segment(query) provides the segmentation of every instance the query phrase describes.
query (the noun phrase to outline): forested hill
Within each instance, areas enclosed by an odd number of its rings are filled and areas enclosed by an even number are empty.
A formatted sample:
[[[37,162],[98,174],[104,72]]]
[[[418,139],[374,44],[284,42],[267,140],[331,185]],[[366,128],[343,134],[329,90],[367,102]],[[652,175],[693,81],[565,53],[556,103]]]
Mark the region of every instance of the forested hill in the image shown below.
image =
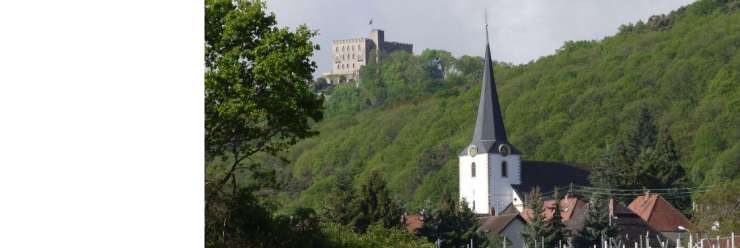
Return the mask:
[[[600,41],[566,42],[554,55],[543,57],[524,65],[497,63],[494,71],[510,142],[522,151],[525,160],[543,160],[590,164],[601,163],[606,146],[611,143],[621,128],[637,116],[640,109],[647,109],[654,117],[656,126],[668,130],[676,142],[690,185],[707,185],[740,178],[740,18],[739,2],[701,1],[663,16],[655,16],[646,21],[622,26],[615,34]],[[326,119],[315,125],[320,134],[297,144],[285,156],[290,161],[282,178],[287,190],[279,197],[288,206],[307,206],[320,211],[340,176],[354,178],[355,186],[372,170],[382,170],[394,197],[411,211],[438,201],[443,191],[457,195],[457,155],[472,138],[482,73],[482,58],[466,56],[454,58],[446,51],[428,50],[417,56],[397,52],[384,58],[380,68],[370,65],[363,68],[359,89],[349,84],[326,90]],[[480,40],[481,56],[484,51],[484,40]]]

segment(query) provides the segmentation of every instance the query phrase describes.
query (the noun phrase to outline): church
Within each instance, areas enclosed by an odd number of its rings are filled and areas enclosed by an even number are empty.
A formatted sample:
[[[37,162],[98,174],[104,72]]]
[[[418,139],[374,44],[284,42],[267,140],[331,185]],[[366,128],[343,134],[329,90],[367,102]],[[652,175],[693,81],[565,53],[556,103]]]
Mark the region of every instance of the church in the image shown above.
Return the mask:
[[[485,215],[498,215],[508,208],[513,207],[519,212],[523,212],[525,196],[533,187],[538,186],[542,192],[552,191],[555,186],[565,189],[570,185],[589,185],[588,176],[590,171],[588,167],[570,165],[557,162],[530,161],[522,160],[522,152],[508,141],[496,87],[489,43],[486,36],[485,63],[476,123],[472,140],[468,146],[459,154],[459,193],[460,201],[464,200],[476,214]]]

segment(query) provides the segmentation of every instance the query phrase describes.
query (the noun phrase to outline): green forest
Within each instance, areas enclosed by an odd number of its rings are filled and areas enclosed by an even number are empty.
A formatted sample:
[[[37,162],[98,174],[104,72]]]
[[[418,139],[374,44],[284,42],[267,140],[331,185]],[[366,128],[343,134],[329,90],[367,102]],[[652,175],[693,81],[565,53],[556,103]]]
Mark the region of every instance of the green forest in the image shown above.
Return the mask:
[[[599,41],[567,41],[555,54],[521,65],[497,62],[494,70],[509,138],[523,153],[523,159],[557,161],[593,165],[601,163],[607,148],[626,124],[639,117],[640,109],[648,109],[659,129],[666,129],[675,140],[688,185],[703,186],[740,179],[740,15],[737,4],[723,7],[711,1],[702,1],[666,15],[653,16],[649,20],[621,26],[615,35]],[[457,192],[457,153],[466,146],[472,136],[479,94],[483,62],[481,57],[464,56],[455,58],[447,51],[425,50],[419,56],[400,52],[383,57],[380,68],[370,65],[363,68],[358,89],[354,84],[340,85],[324,91],[326,117],[314,127],[320,134],[299,143],[283,156],[289,161],[283,175],[288,191],[281,194],[287,206],[309,206],[318,209],[341,171],[361,178],[373,170],[384,170],[391,190],[407,210],[417,210],[439,200],[443,191]],[[481,56],[485,48],[481,37]]]
[[[381,55],[379,64],[363,66],[358,82],[329,86],[324,79],[313,80],[311,74],[317,65],[307,59],[319,47],[310,41],[317,33],[302,25],[294,32],[276,27],[275,15],[265,14],[261,1],[243,1],[239,4],[220,0],[206,0],[206,247],[248,246],[280,241],[287,247],[302,243],[307,246],[342,247],[427,246],[441,233],[460,232],[446,238],[454,246],[464,245],[467,239],[485,240],[476,233],[469,209],[455,207],[458,189],[458,154],[469,143],[473,133],[482,76],[485,39],[481,34],[479,56],[455,56],[444,50],[424,50],[418,55],[402,52]],[[599,40],[566,42],[555,53],[521,65],[495,61],[494,74],[509,139],[521,152],[524,160],[558,161],[598,168],[628,167],[634,182],[591,182],[597,185],[632,188],[655,187],[699,187],[713,189],[690,197],[707,204],[728,204],[726,199],[739,199],[740,182],[740,1],[703,0],[664,14],[621,26],[613,35]],[[433,209],[432,220],[454,217],[457,227],[425,226],[418,240],[399,228],[394,218],[404,212],[415,213]],[[281,70],[294,71],[288,78],[274,75]],[[253,59],[247,70],[239,56]],[[231,216],[249,216],[243,223],[233,220]],[[654,166],[663,162],[672,172]],[[251,226],[270,227],[262,230],[250,230]],[[281,237],[296,236],[296,240],[284,241]],[[729,228],[740,227],[736,218]],[[253,46],[240,46],[240,39]]]

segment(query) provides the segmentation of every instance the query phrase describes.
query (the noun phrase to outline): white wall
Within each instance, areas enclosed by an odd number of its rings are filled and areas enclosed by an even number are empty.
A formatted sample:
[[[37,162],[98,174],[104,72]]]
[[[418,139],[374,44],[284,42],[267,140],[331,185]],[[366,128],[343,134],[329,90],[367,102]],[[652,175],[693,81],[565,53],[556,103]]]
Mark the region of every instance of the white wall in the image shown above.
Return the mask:
[[[520,159],[519,155],[511,155],[504,157],[498,154],[477,154],[474,158],[467,155],[459,156],[459,190],[460,200],[464,199],[468,202],[468,206],[473,208],[473,201],[475,201],[475,207],[474,212],[480,214],[491,214],[490,211],[493,207],[497,215],[513,201],[513,189],[510,184],[520,184]],[[502,177],[501,170],[501,165],[502,161],[507,161],[507,177]],[[476,162],[476,177],[471,177],[471,163]]]
[[[473,209],[473,201],[475,201],[475,205],[474,212],[480,214],[489,214],[490,211],[488,195],[488,189],[489,179],[487,175],[488,167],[488,158],[487,154],[477,154],[474,158],[467,155],[461,156],[459,158],[459,190],[460,200],[466,200],[470,208]],[[476,177],[471,177],[471,165],[474,161],[476,165]]]
[[[513,201],[512,203],[515,208],[520,212],[523,212],[524,210],[524,204],[523,197],[518,194],[517,193],[516,191],[512,190],[512,195]]]
[[[520,177],[520,159],[519,155],[510,155],[503,157],[498,154],[487,154],[490,162],[489,171],[491,179],[489,179],[490,183],[490,199],[491,205],[495,210],[497,215],[513,202],[513,191],[512,184],[521,184]],[[507,162],[507,177],[502,177],[501,165],[503,160]]]

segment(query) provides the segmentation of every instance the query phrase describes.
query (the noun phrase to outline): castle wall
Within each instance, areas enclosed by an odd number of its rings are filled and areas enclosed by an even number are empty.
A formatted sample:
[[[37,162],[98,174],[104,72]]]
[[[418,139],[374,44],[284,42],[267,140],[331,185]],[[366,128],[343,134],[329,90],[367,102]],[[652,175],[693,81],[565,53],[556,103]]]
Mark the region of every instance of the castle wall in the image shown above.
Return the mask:
[[[396,51],[406,51],[410,53],[413,53],[413,45],[411,44],[396,42],[385,42],[383,45],[383,53],[388,54],[389,54]]]
[[[332,74],[339,75],[344,75],[348,80],[356,78],[360,68],[364,65],[366,65],[369,52],[374,46],[371,40],[364,38],[355,38],[357,39],[337,40],[333,41],[332,46]]]
[[[403,50],[412,53],[414,47],[410,44],[395,42],[386,42],[384,36],[384,30],[373,29],[369,35],[369,38],[359,38],[340,40],[334,40],[331,47],[332,53],[332,68],[330,72],[322,74],[331,84],[347,82],[358,78],[360,68],[368,63],[374,49],[379,49],[384,55],[396,51]]]

